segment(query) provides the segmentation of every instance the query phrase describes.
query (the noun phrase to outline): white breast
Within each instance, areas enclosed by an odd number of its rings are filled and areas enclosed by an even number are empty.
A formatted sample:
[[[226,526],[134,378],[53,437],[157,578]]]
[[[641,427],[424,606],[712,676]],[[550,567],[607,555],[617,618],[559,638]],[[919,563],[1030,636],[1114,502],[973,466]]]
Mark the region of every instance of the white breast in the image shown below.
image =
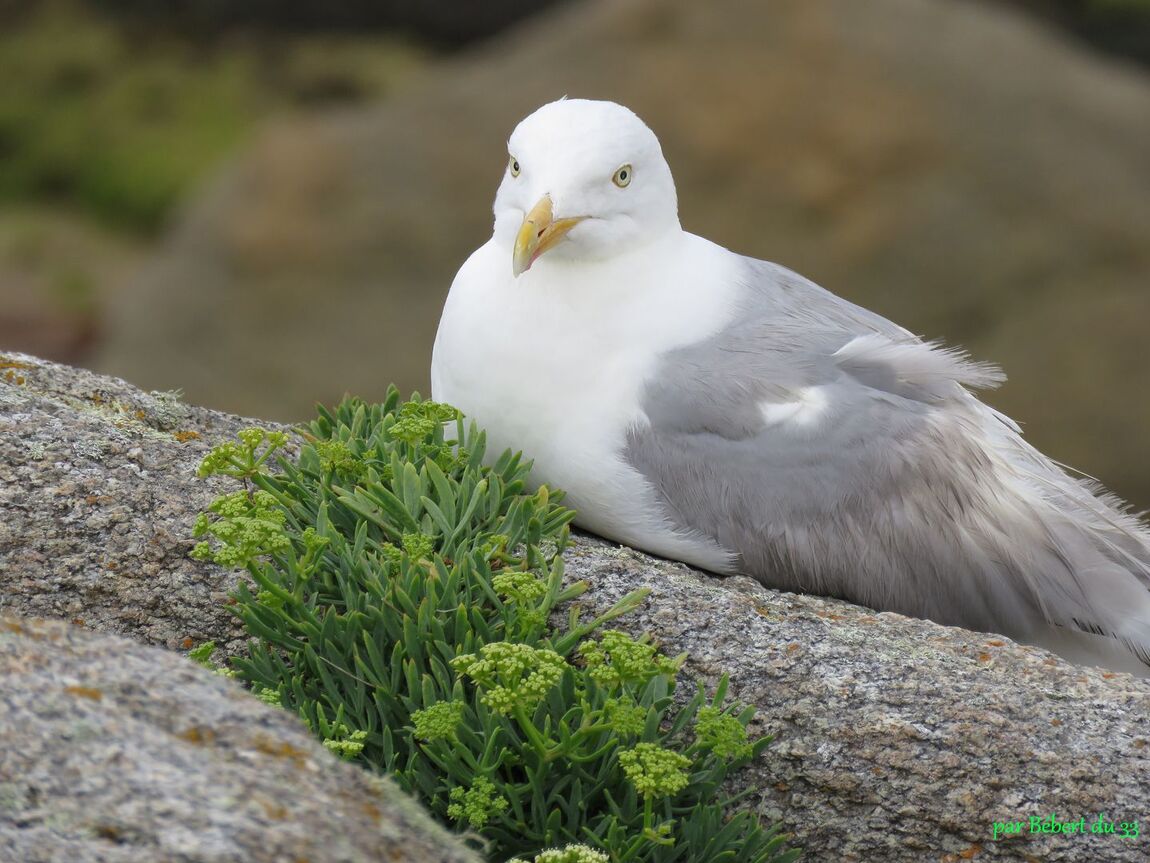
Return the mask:
[[[578,510],[577,524],[610,538],[715,570],[729,569],[730,555],[710,541],[676,532],[668,525],[649,482],[620,458],[629,426],[648,422],[639,405],[642,389],[661,352],[706,338],[730,322],[739,288],[736,255],[692,235],[681,232],[658,245],[612,261],[588,263],[540,260],[518,280],[511,276],[511,253],[493,240],[477,250],[457,273],[440,322],[432,362],[433,398],[456,405],[488,431],[488,453],[493,459],[506,448],[521,450],[535,461],[531,480],[567,490],[566,503]]]

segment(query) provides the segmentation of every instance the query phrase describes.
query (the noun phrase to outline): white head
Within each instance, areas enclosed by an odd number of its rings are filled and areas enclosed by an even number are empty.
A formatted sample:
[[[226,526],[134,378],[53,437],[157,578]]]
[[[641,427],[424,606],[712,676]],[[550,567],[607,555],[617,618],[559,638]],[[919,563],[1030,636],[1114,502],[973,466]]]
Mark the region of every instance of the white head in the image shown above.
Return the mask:
[[[547,104],[519,123],[508,141],[509,161],[494,203],[495,241],[508,248],[516,277],[546,251],[548,261],[601,260],[631,251],[679,228],[675,186],[656,136],[633,112],[613,102],[565,99]]]

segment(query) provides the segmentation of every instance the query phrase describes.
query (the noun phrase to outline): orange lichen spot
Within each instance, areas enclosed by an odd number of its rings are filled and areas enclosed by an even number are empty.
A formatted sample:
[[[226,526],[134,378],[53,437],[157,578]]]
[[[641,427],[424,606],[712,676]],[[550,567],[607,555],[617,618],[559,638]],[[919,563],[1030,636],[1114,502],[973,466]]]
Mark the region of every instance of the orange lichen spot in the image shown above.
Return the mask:
[[[194,640],[190,637],[184,637],[181,642],[181,648],[185,650],[191,649],[195,644]]]
[[[71,623],[76,626],[80,627],[84,627],[86,625],[84,619],[79,617],[75,617],[71,619]]]
[[[794,653],[800,649],[800,645],[794,643],[788,644],[785,649],[787,653]]]
[[[93,827],[93,833],[99,838],[104,839],[117,844],[123,840],[123,830],[119,826],[111,824],[98,824]]]
[[[89,399],[92,402],[97,405],[103,405],[105,401],[101,393],[97,392],[91,395]]]
[[[1101,676],[1105,679],[1111,679],[1115,677],[1117,673],[1111,672],[1103,672]]]
[[[1146,747],[1147,743],[1145,739],[1140,738],[1133,741],[1133,747],[1140,749]]]
[[[142,422],[146,419],[146,413],[141,409],[137,409],[133,414],[136,419]]]
[[[66,686],[64,691],[72,695],[95,701],[101,701],[103,697],[103,693],[98,689],[85,686]]]
[[[1005,642],[1000,640],[987,640],[986,644],[993,647],[1001,647],[1005,645]]]
[[[288,816],[288,811],[286,807],[281,804],[260,797],[256,800],[261,806],[269,819],[280,821],[285,820]]]
[[[183,443],[192,440],[196,440],[201,438],[201,433],[194,431],[188,430],[186,431],[178,431],[173,433],[173,436],[178,442]]]
[[[25,382],[25,378],[8,369],[4,375],[4,379],[9,383],[17,385],[23,385]]]
[[[20,361],[10,360],[5,358],[0,360],[0,369],[7,369],[30,370],[36,368],[34,365]]]
[[[179,738],[193,744],[200,745],[211,743],[215,738],[215,733],[212,729],[197,725],[194,725],[177,734]]]
[[[1057,727],[1063,724],[1061,720],[1057,718],[1053,718],[1050,723],[1052,726]]]
[[[991,661],[993,657],[990,653],[983,652],[978,655],[978,662],[987,662]]]
[[[981,852],[982,847],[979,843],[975,843],[958,853],[959,858],[965,860],[971,859]]]
[[[263,734],[259,734],[253,740],[253,747],[258,751],[274,757],[290,759],[299,767],[303,767],[309,759],[309,753],[285,741],[280,741]]]
[[[785,792],[789,790],[790,786],[785,782],[779,782],[774,785],[775,790],[781,792]]]

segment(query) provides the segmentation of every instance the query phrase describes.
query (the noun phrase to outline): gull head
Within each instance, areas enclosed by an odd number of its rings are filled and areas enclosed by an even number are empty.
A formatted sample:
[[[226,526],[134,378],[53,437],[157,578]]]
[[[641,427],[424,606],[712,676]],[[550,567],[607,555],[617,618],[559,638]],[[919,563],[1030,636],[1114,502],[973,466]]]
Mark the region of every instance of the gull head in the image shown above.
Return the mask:
[[[654,133],[630,110],[613,102],[565,99],[545,105],[520,122],[508,140],[508,163],[494,203],[495,240],[507,249],[514,276],[518,277],[542,257],[556,264],[603,260],[631,252],[679,228],[676,193],[671,173]]]

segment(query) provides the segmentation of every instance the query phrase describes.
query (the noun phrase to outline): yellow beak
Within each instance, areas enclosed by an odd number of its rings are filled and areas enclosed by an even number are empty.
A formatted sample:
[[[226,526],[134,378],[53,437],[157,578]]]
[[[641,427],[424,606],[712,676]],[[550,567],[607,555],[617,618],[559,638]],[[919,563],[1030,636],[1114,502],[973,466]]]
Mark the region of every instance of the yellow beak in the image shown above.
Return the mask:
[[[560,242],[569,231],[586,217],[576,217],[553,220],[552,201],[549,195],[544,195],[526,216],[516,238],[513,256],[513,273],[517,277],[529,269],[537,258]]]

